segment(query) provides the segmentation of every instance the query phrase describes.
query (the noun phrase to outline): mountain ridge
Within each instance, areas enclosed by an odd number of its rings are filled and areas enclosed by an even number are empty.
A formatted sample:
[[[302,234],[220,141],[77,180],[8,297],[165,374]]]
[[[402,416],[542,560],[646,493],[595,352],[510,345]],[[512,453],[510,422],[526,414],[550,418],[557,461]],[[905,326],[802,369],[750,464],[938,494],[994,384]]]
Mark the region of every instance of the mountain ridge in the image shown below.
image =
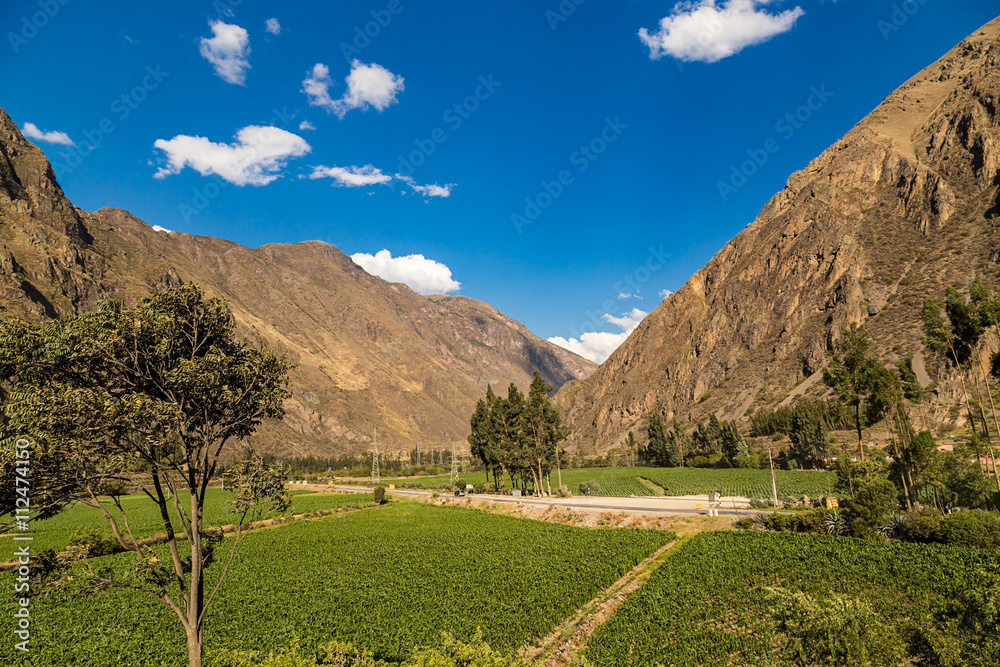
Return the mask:
[[[789,403],[798,395],[825,395],[820,371],[841,332],[851,321],[867,325],[882,357],[893,366],[910,353],[925,379],[937,381],[925,420],[945,420],[958,398],[957,377],[923,349],[919,313],[923,298],[942,299],[947,284],[966,288],[976,274],[983,274],[991,287],[997,287],[1000,250],[995,227],[1000,205],[1000,116],[996,113],[1000,91],[1000,19],[994,19],[902,85],[827,150],[789,177],[785,188],[768,200],[754,221],[729,242],[679,289],[662,302],[589,379],[568,383],[555,397],[575,429],[571,441],[579,446],[620,444],[629,430],[642,429],[651,409],[686,422],[713,415],[738,420],[752,411]]]
[[[8,115],[0,109],[0,308],[7,316],[16,315],[35,321],[84,313],[105,298],[133,300],[156,290],[191,281],[229,302],[242,335],[273,347],[296,365],[292,372],[294,391],[282,424],[265,424],[250,445],[282,455],[356,453],[368,449],[373,427],[377,427],[383,450],[461,446],[474,404],[489,383],[500,389],[512,381],[525,389],[536,367],[554,387],[588,375],[597,365],[532,335],[525,326],[486,303],[462,296],[420,296],[403,284],[390,283],[367,273],[338,248],[324,242],[272,243],[249,249],[233,241],[173,231],[157,231],[126,210],[107,207],[89,213],[70,204],[42,151],[24,137]]]

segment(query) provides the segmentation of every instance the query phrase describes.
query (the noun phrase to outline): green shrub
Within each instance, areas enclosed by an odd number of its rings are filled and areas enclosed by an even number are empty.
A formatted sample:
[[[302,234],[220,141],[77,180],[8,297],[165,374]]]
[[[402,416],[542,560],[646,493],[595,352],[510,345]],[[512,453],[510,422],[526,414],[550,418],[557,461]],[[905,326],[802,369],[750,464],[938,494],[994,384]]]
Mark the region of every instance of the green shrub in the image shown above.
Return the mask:
[[[925,543],[937,542],[939,538],[939,532],[941,525],[941,516],[938,511],[926,508],[910,513],[907,518],[906,527],[903,539],[910,542]]]
[[[381,505],[387,502],[385,494],[386,490],[385,486],[381,485],[376,485],[373,490],[374,500],[377,503]]]
[[[821,533],[826,532],[824,523],[825,513],[821,508],[795,513],[774,513],[766,516],[764,520],[766,527],[771,530],[782,532]]]
[[[749,517],[741,517],[733,522],[733,527],[738,529],[747,530],[751,528],[754,522],[753,518]]]
[[[865,525],[872,527],[876,530],[885,524],[890,516],[895,512],[899,505],[897,489],[891,481],[885,478],[875,478],[868,481],[857,488],[851,507],[852,512],[858,517],[864,520]]]
[[[579,494],[586,496],[600,495],[600,487],[597,481],[591,479],[590,481],[584,482],[579,485]]]
[[[941,541],[948,544],[973,548],[1000,548],[1000,517],[995,513],[979,510],[961,510],[945,517],[940,526],[939,535]]]
[[[782,648],[782,656],[787,664],[804,665],[899,665],[905,653],[904,644],[896,633],[868,603],[836,594],[824,597],[779,588],[766,591],[773,604],[772,612],[787,640]]]
[[[101,532],[100,530],[91,528],[77,531],[73,533],[69,536],[69,545],[72,547],[79,547],[83,552],[83,556],[94,558],[115,553],[122,550],[120,545],[112,535]]]

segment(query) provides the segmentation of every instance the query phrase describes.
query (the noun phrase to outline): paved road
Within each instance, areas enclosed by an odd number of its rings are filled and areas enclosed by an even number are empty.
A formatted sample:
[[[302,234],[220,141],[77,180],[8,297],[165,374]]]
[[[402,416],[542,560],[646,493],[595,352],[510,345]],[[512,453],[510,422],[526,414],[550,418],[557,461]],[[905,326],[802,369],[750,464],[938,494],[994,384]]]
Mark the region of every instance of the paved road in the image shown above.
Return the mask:
[[[584,510],[614,511],[655,516],[675,516],[708,515],[708,501],[706,496],[654,497],[583,497],[543,499],[530,497],[518,498],[510,496],[477,494],[467,496],[468,499],[485,500],[501,503],[520,504],[536,506],[553,506]],[[749,498],[733,497],[724,497],[719,508],[719,515],[733,517],[757,515],[757,511],[748,509]],[[396,495],[416,497],[429,497],[432,492],[408,489],[396,489],[389,492]],[[371,488],[352,486],[336,486],[336,490],[363,493],[373,492]],[[311,489],[322,490],[328,488],[320,485],[311,485]],[[443,493],[441,497],[451,497]]]

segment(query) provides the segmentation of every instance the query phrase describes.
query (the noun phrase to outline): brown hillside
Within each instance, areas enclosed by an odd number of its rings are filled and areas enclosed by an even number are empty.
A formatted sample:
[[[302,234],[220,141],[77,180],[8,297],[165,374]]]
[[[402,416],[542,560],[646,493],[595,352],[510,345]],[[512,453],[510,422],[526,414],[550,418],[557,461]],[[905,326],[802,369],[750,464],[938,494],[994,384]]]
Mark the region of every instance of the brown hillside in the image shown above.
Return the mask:
[[[714,413],[731,420],[804,394],[824,393],[820,371],[839,333],[851,322],[864,323],[877,342],[879,355],[892,365],[911,352],[937,383],[929,411],[920,418],[928,422],[943,419],[962,396],[953,376],[923,348],[919,311],[924,298],[941,299],[948,284],[964,289],[979,274],[996,290],[998,283],[1000,203],[1000,22],[998,18],[980,29],[897,90],[841,140],[789,179],[753,222],[644,320],[628,339],[588,380],[570,383],[556,396],[575,429],[574,442],[609,447],[630,429],[643,429],[647,412],[659,406],[669,418],[696,419]]]
[[[463,444],[473,406],[490,382],[500,390],[512,380],[525,389],[536,367],[554,387],[588,376],[596,365],[535,336],[522,325],[487,304],[464,297],[418,295],[404,285],[390,283],[366,273],[336,247],[320,242],[266,245],[253,250],[222,239],[156,231],[127,212],[109,207],[90,214],[69,204],[41,150],[22,136],[14,122],[0,109],[0,309],[32,320],[68,316],[92,309],[100,298],[134,298],[183,281],[196,282],[211,295],[227,298],[244,335],[268,343],[298,366],[292,372],[294,395],[287,405],[288,414],[282,425],[266,427],[252,444],[282,454],[328,454],[366,450],[375,425],[382,446],[389,449],[445,447],[453,440]]]

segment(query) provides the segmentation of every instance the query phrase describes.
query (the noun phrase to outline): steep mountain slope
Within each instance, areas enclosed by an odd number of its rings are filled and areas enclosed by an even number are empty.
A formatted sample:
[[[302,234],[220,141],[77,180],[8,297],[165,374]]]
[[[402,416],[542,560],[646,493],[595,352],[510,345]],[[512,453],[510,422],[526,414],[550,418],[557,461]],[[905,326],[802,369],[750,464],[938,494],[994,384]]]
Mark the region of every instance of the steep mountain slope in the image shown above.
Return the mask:
[[[335,247],[321,242],[266,245],[253,250],[225,240],[156,231],[124,210],[106,208],[90,214],[72,206],[63,194],[43,153],[21,135],[13,121],[0,109],[0,306],[6,314],[35,319],[70,316],[92,308],[100,298],[134,298],[188,280],[228,300],[243,334],[272,346],[298,366],[292,372],[294,395],[287,403],[287,417],[281,425],[265,427],[253,445],[283,454],[328,454],[366,449],[376,426],[382,448],[448,447],[453,439],[463,445],[470,413],[489,382],[501,390],[512,380],[525,389],[536,367],[554,387],[590,374],[596,365],[534,336],[522,325],[487,304],[466,297],[420,296],[405,286],[371,276]]]
[[[799,172],[793,174],[752,223],[644,320],[629,338],[588,380],[570,383],[556,395],[575,429],[575,443],[608,447],[630,430],[644,428],[646,413],[655,408],[683,422],[713,413],[731,419],[804,393],[824,393],[820,371],[835,340],[849,322],[864,323],[877,342],[879,355],[892,365],[911,352],[921,375],[939,382],[926,420],[943,419],[960,398],[953,376],[922,348],[919,314],[923,298],[941,299],[948,284],[964,288],[979,274],[995,289],[998,282],[1000,203],[1000,18],[986,25],[898,89],[842,139]]]

